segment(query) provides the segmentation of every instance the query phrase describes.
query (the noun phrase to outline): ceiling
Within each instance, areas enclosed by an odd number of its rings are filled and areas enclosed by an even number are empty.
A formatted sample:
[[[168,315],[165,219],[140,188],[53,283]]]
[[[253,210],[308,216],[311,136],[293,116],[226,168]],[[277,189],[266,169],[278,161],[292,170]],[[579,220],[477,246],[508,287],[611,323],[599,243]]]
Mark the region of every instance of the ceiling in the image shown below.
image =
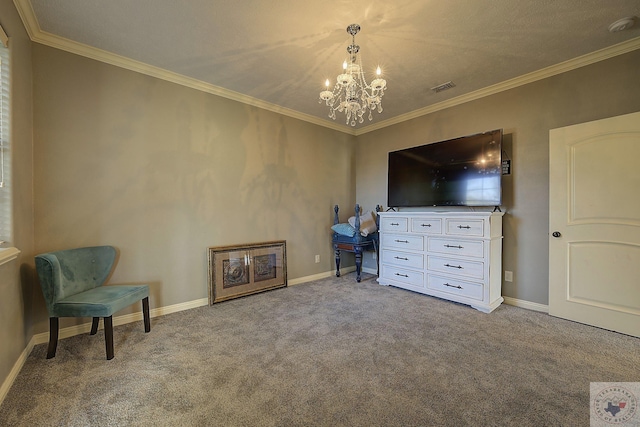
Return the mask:
[[[14,0],[32,40],[89,57],[353,134],[359,134],[443,108],[543,78],[640,48],[640,0],[324,0],[247,0],[237,1],[205,0]],[[328,108],[317,100],[327,78],[334,82],[347,55],[346,48],[352,41],[345,28],[353,22],[363,27],[356,37],[365,73],[381,65],[387,83],[382,114],[374,113],[374,119],[354,128],[346,125],[343,113],[334,121],[328,118]],[[635,25],[624,31],[612,33],[607,29],[615,20],[633,16]],[[456,86],[437,94],[431,88],[450,81]]]

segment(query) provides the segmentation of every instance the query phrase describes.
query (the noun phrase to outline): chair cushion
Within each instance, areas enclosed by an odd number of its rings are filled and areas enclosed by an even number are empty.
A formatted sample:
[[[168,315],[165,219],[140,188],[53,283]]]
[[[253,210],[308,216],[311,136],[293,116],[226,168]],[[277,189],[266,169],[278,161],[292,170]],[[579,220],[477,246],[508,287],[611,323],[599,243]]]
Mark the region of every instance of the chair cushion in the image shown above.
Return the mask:
[[[335,232],[341,235],[345,236],[352,237],[356,234],[357,230],[354,227],[347,223],[340,223],[332,226],[331,229]]]
[[[367,213],[360,216],[360,231],[362,236],[367,236],[377,231],[376,218],[376,214],[372,211]],[[348,219],[348,223],[355,228],[355,221],[356,217],[353,216]]]
[[[53,307],[53,313],[50,313],[50,317],[108,317],[120,310],[149,296],[149,289],[148,285],[119,285],[115,286],[102,286],[79,293],[68,297],[55,303]]]

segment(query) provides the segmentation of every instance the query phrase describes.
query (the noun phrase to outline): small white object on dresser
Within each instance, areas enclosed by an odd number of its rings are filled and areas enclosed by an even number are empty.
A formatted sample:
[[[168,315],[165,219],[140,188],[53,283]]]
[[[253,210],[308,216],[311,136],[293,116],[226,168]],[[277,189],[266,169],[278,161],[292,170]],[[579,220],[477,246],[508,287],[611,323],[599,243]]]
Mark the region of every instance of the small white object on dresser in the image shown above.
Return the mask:
[[[469,305],[487,314],[497,308],[503,301],[501,294],[502,224],[502,212],[380,212],[380,273],[378,281],[381,285],[389,285]]]

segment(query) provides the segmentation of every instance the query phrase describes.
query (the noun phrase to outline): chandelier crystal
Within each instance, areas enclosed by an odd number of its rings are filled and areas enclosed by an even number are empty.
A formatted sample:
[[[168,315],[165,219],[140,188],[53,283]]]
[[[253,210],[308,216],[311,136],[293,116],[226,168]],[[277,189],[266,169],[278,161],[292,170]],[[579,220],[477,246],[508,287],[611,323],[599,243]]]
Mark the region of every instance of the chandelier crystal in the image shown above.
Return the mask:
[[[320,93],[320,104],[323,100],[329,108],[329,117],[335,120],[337,111],[346,114],[346,123],[355,126],[357,122],[364,123],[364,115],[368,113],[369,122],[373,119],[372,112],[377,109],[378,113],[383,112],[382,101],[387,81],[381,78],[381,70],[378,65],[376,72],[377,77],[368,85],[362,67],[361,60],[358,54],[360,47],[355,44],[355,36],[360,30],[360,25],[351,23],[346,30],[352,37],[352,44],[346,48],[350,58],[343,63],[343,73],[337,76],[333,91],[329,90],[330,82],[327,78],[325,83],[326,89]]]

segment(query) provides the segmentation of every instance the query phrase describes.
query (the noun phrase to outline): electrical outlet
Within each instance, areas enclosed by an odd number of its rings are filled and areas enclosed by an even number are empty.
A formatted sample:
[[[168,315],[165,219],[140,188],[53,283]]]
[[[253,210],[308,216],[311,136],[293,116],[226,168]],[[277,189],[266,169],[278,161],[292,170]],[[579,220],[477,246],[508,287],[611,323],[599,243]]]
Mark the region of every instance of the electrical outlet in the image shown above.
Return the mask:
[[[315,263],[320,263],[320,255],[315,255]]]
[[[507,282],[513,282],[513,272],[511,271],[506,271],[505,269],[504,276],[504,280]]]

